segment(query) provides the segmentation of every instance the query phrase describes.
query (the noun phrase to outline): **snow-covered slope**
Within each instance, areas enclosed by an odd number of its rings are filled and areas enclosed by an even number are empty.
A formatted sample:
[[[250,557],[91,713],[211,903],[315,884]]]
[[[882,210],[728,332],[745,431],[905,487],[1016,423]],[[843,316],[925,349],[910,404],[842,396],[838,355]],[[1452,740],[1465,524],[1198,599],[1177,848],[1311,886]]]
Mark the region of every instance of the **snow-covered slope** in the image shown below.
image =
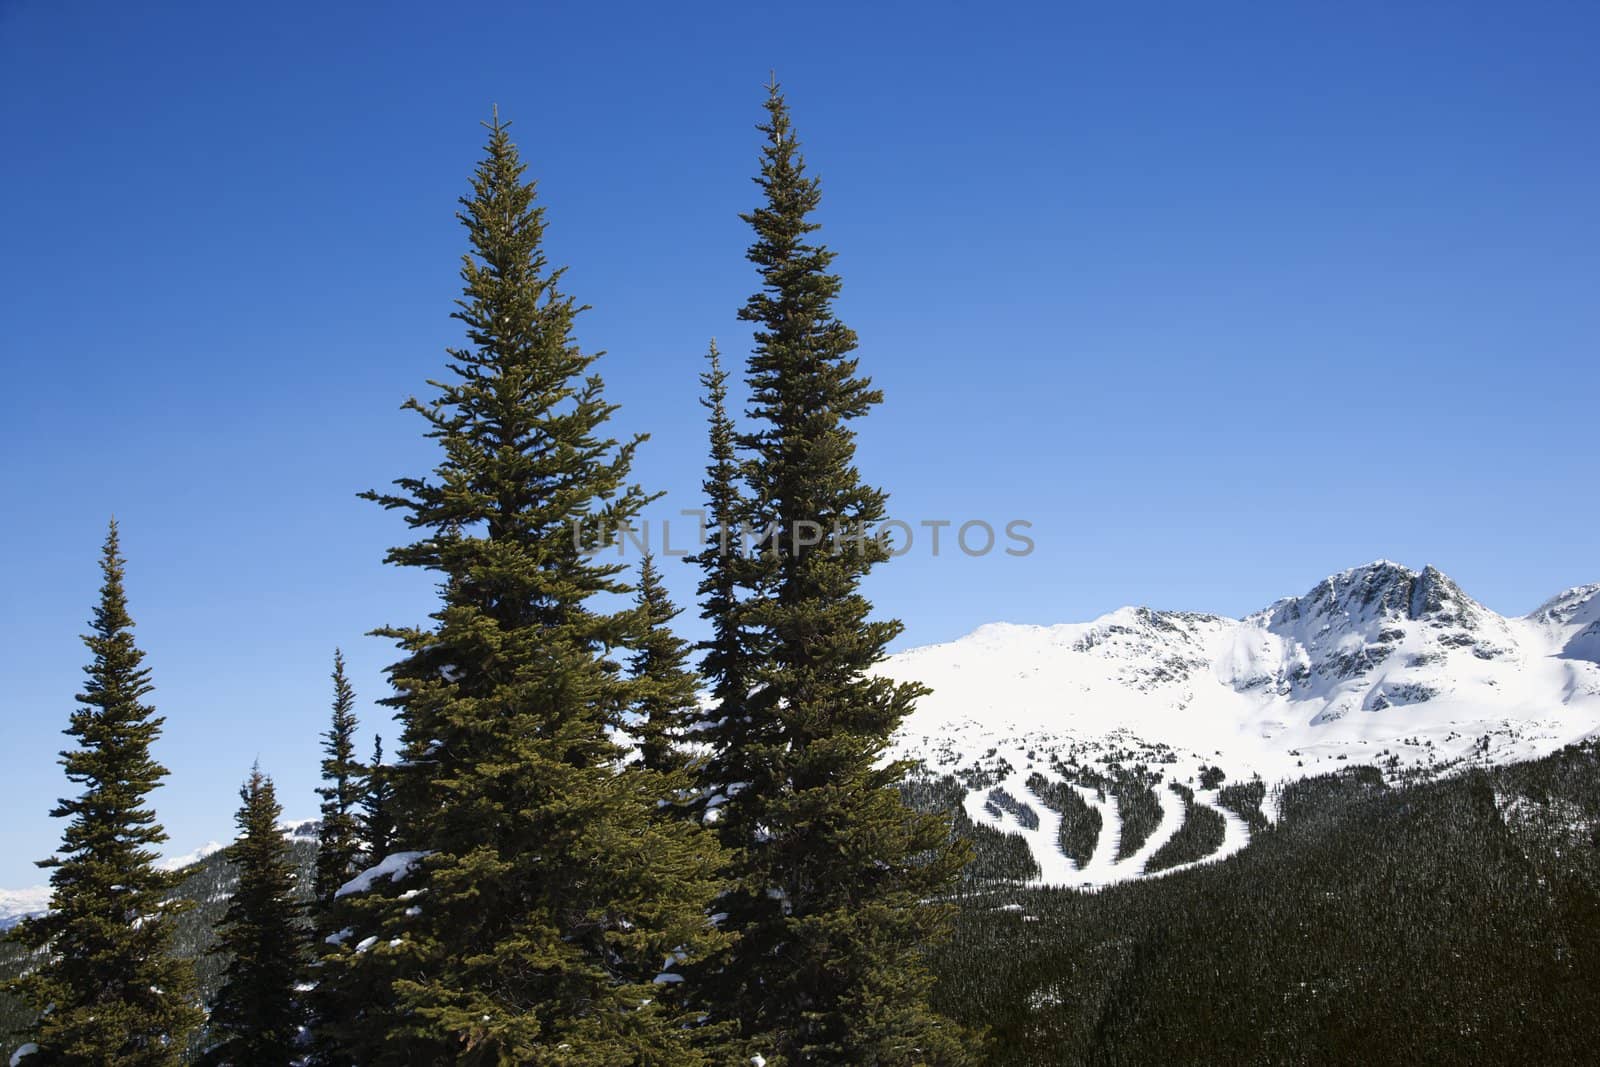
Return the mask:
[[[1306,592],[1239,620],[1209,614],[1124,608],[1088,623],[1049,627],[989,624],[952,643],[906,651],[885,663],[884,674],[931,687],[901,731],[898,749],[946,773],[979,766],[996,751],[1020,753],[1025,766],[1008,761],[1018,777],[1049,772],[1071,753],[1081,764],[1161,764],[1165,780],[1190,781],[1202,765],[1221,766],[1233,782],[1257,773],[1267,782],[1330,770],[1343,761],[1375,763],[1395,774],[1410,767],[1442,771],[1472,760],[1502,761],[1540,755],[1600,729],[1600,584],[1570,589],[1525,617],[1504,618],[1473,600],[1442,572],[1381,561],[1333,575]]]

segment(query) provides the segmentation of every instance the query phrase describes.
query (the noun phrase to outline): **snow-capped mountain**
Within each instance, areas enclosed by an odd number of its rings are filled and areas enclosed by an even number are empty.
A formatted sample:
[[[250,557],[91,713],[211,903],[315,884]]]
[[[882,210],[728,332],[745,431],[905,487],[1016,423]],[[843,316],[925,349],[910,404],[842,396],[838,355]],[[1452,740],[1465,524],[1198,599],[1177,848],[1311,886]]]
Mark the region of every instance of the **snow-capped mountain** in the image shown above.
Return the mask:
[[[1381,561],[1333,575],[1303,595],[1286,598],[1241,620],[1200,613],[1123,608],[1088,623],[1051,626],[987,625],[954,642],[907,651],[888,660],[883,673],[932,687],[902,731],[907,744],[977,727],[992,733],[1045,733],[1092,737],[1126,732],[1277,771],[1338,753],[1357,759],[1357,749],[1389,747],[1405,764],[1436,764],[1467,753],[1487,734],[1491,759],[1543,752],[1600,728],[1600,584],[1570,589],[1525,617],[1505,618],[1473,600],[1442,572]]]
[[[38,886],[20,890],[0,890],[0,931],[8,929],[27,916],[42,913],[48,909],[51,892],[50,886]]]
[[[1191,780],[1202,765],[1221,766],[1233,782],[1257,773],[1267,782],[1330,770],[1343,761],[1377,764],[1393,774],[1415,768],[1443,771],[1467,761],[1503,761],[1540,755],[1600,730],[1600,584],[1573,588],[1524,617],[1503,617],[1473,600],[1442,572],[1380,561],[1329,577],[1301,596],[1288,597],[1240,620],[1202,613],[1123,608],[1088,623],[1045,626],[987,625],[954,642],[907,651],[886,661],[882,673],[931,687],[901,731],[898,750],[950,774],[1000,760],[1021,778],[1055,769],[1066,752],[1087,764],[1163,764],[1166,781]],[[1007,815],[989,811],[989,823],[1020,834]],[[969,794],[968,815],[983,817]]]

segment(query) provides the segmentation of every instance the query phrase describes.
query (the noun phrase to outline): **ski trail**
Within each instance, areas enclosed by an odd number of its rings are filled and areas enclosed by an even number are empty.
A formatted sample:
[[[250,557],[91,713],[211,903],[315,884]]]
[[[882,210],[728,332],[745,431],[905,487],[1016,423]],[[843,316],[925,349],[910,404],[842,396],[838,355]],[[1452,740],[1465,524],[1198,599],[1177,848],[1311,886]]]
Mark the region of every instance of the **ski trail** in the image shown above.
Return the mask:
[[[1161,820],[1142,846],[1119,865],[1124,868],[1127,876],[1134,877],[1142,875],[1149,860],[1157,851],[1177,834],[1186,818],[1186,810],[1182,798],[1172,791],[1165,782],[1156,782],[1153,788],[1162,812]]]
[[[1149,860],[1180,831],[1187,815],[1184,801],[1163,782],[1155,786],[1162,814],[1159,824],[1136,852],[1120,862],[1115,858],[1121,841],[1122,820],[1116,795],[1108,790],[1103,802],[1095,789],[1068,781],[1067,785],[1101,816],[1101,828],[1092,854],[1081,867],[1062,852],[1059,839],[1062,816],[1048,806],[1026,782],[1029,773],[1036,772],[1053,781],[1062,782],[1061,777],[1017,751],[1000,750],[993,754],[1015,770],[996,786],[1033,810],[1039,824],[1031,829],[1011,813],[1002,811],[998,817],[986,808],[990,789],[967,790],[961,804],[970,821],[1022,838],[1039,869],[1039,874],[1020,883],[1030,888],[1075,888],[1093,890],[1143,877],[1157,877],[1227,858],[1247,847],[1251,836],[1243,819],[1219,804],[1217,791],[1194,791],[1195,802],[1217,811],[1224,821],[1224,839],[1217,850],[1203,858],[1157,872],[1145,873]]]
[[[1118,880],[1115,858],[1121,835],[1121,820],[1116,797],[1108,791],[1103,804],[1094,789],[1075,784],[1070,784],[1091,807],[1100,812],[1102,820],[1100,834],[1093,852],[1075,880],[1075,884],[1087,886],[1105,885]]]
[[[1223,859],[1242,851],[1250,842],[1250,832],[1244,820],[1219,802],[1219,793],[1215,791],[1197,791],[1195,795],[1197,803],[1202,803],[1216,811],[1223,817],[1225,824],[1225,836],[1222,845],[1207,859],[1218,860]]]
[[[1036,831],[1025,831],[1024,835],[1042,871],[1036,883],[1042,886],[1069,885],[1078,875],[1076,864],[1062,852],[1059,843],[1059,834],[1062,820],[1059,814],[1044,804],[1043,800],[1030,788],[1024,785],[1020,788],[1021,798],[1038,814],[1039,826]]]
[[[1078,882],[1079,875],[1073,863],[1059,848],[1060,815],[1046,805],[1024,782],[1023,776],[1019,775],[998,784],[1000,788],[1031,808],[1039,818],[1037,828],[1026,827],[1012,814],[1004,813],[998,821],[985,807],[989,790],[969,790],[963,801],[963,807],[969,819],[978,824],[987,825],[1022,838],[1028,847],[1040,869],[1039,875],[1025,883],[1033,887],[1069,886]],[[1013,766],[1026,766],[1026,761],[1019,758]]]
[[[1217,811],[1225,822],[1225,834],[1223,842],[1216,851],[1202,858],[1152,873],[1146,877],[1160,877],[1219,861],[1237,853],[1246,847],[1251,839],[1248,828],[1242,819],[1218,802],[1218,793],[1214,790],[1201,791],[1197,789],[1194,794],[1196,804],[1203,805]]]

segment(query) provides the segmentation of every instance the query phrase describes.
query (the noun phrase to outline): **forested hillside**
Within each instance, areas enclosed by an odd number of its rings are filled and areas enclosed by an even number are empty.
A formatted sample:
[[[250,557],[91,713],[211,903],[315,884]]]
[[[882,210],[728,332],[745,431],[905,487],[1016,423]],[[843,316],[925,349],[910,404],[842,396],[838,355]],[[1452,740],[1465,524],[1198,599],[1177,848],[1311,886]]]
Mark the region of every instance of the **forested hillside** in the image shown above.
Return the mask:
[[[978,855],[968,870],[955,939],[935,954],[938,1008],[991,1034],[986,1063],[1009,1066],[1170,1062],[1585,1063],[1600,972],[1600,746],[1590,743],[1535,761],[1473,771],[1441,781],[1391,788],[1375,768],[1360,766],[1287,784],[1279,795],[1280,820],[1259,830],[1246,851],[1212,865],[1096,891],[1010,889],[1005,881],[1030,877],[1031,855],[1013,839],[955,816],[961,833],[974,837]],[[224,961],[208,954],[235,875],[220,853],[191,867],[178,895],[197,904],[179,920],[177,950],[196,959],[203,991],[214,991]],[[924,778],[907,793],[927,809],[959,809],[955,784]],[[292,838],[302,887],[309,887],[316,852],[310,837]],[[15,1003],[0,1002],[0,1018],[8,1029],[23,1021]],[[21,961],[8,945],[0,976],[16,974]]]
[[[936,953],[940,1007],[959,1020],[992,1028],[991,1063],[1004,1065],[1195,1063],[1590,1063],[1600,962],[1600,755],[1592,742],[1531,762],[1478,770],[1426,784],[1390,789],[1374,767],[1357,767],[1292,783],[1282,792],[1280,820],[1237,856],[1173,876],[1126,883],[1092,893],[1058,890],[972,892],[965,900],[955,941]]]

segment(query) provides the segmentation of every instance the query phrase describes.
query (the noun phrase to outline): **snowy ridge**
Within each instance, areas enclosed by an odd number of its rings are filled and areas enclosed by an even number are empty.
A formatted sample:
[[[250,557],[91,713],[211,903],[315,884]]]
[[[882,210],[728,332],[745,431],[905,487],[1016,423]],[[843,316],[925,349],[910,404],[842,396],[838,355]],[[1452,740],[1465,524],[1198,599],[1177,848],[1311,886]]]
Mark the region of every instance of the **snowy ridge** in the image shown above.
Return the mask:
[[[1285,598],[1243,619],[1127,606],[1088,623],[1050,626],[985,625],[955,642],[906,651],[885,661],[882,674],[932,687],[902,728],[895,749],[940,774],[984,773],[1039,814],[1038,828],[1025,827],[1010,813],[996,814],[970,792],[964,806],[969,818],[1024,837],[1040,864],[1042,885],[1100,885],[1142,875],[1142,863],[1179,828],[1182,804],[1167,796],[1166,782],[1194,783],[1202,766],[1220,766],[1234,783],[1258,774],[1266,783],[1334,770],[1340,760],[1376,764],[1392,775],[1409,770],[1442,773],[1466,763],[1534,758],[1600,730],[1600,584],[1571,588],[1524,617],[1503,617],[1472,599],[1441,571],[1382,560],[1328,577],[1302,595]],[[1062,770],[1130,768],[1140,765],[1156,773],[1164,817],[1148,842],[1121,863],[1110,863],[1104,838],[1115,840],[1116,798],[1079,790],[1102,814],[1102,841],[1082,871],[1055,847],[1053,814],[1022,786],[1031,773],[1063,782]],[[1196,789],[1196,803],[1221,809],[1227,830],[1219,856],[1243,848],[1249,835],[1237,814],[1218,807],[1215,792]]]
[[[195,849],[183,854],[164,857],[156,864],[160,870],[171,872],[178,871],[190,866],[222,850],[226,847],[223,843],[215,841],[209,841]]]

